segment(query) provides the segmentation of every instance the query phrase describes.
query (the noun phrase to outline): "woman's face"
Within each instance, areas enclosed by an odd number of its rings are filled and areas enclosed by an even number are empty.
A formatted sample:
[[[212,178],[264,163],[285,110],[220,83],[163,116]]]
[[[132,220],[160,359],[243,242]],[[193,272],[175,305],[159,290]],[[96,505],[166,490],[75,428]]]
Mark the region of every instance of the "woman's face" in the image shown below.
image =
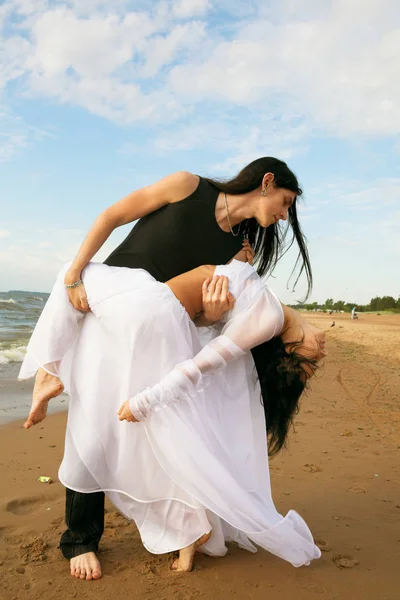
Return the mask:
[[[266,196],[260,195],[257,213],[255,217],[260,226],[265,228],[281,220],[286,220],[288,215],[288,208],[292,205],[296,198],[296,193],[285,188],[276,187],[273,182],[267,182],[266,187]]]
[[[301,355],[309,359],[319,361],[328,355],[325,347],[326,341],[326,335],[325,331],[306,322],[306,326],[303,325],[303,341],[296,349],[296,353]],[[303,364],[303,367],[307,378],[313,377],[315,370],[311,365]]]
[[[325,346],[326,342],[326,334],[324,330],[309,323],[299,311],[286,307],[284,308],[285,314],[286,326],[281,335],[282,340],[286,346],[286,351],[290,353],[293,352],[303,357],[312,361],[319,361],[324,358],[327,354]],[[316,370],[313,365],[309,365],[305,362],[302,362],[302,367],[307,379],[313,376]]]

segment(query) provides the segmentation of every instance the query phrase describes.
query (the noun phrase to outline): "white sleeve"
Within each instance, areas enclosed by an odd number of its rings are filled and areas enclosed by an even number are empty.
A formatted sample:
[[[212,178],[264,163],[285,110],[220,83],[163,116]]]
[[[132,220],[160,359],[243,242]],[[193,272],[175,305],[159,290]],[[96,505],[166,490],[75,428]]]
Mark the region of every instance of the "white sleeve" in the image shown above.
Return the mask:
[[[130,399],[129,403],[132,414],[140,421],[145,419],[151,412],[164,407],[171,403],[190,398],[194,398],[196,391],[204,385],[204,378],[216,371],[223,368],[229,363],[243,356],[247,351],[279,334],[283,326],[283,312],[280,302],[270,290],[264,287],[263,283],[253,269],[242,282],[240,295],[236,298],[234,309],[230,313],[228,319],[219,336],[207,344],[195,357],[177,365],[161,382],[147,389]]]

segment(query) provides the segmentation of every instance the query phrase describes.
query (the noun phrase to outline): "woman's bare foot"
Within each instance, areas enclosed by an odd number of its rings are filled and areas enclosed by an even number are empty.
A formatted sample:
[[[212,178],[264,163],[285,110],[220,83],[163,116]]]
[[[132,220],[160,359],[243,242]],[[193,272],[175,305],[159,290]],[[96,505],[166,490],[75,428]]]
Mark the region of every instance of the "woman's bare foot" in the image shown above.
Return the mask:
[[[102,577],[101,565],[95,553],[93,552],[89,552],[70,559],[70,568],[72,576],[84,580],[94,580],[98,579]]]
[[[171,570],[178,572],[190,572],[193,567],[194,556],[197,549],[208,541],[211,535],[211,531],[210,533],[205,534],[194,543],[185,548],[181,549],[179,552],[179,558],[174,560],[171,566]]]
[[[27,429],[40,422],[46,417],[48,404],[49,400],[61,394],[64,389],[63,385],[59,378],[51,375],[44,370],[40,368],[37,373],[33,393],[31,409],[27,420],[23,426]]]

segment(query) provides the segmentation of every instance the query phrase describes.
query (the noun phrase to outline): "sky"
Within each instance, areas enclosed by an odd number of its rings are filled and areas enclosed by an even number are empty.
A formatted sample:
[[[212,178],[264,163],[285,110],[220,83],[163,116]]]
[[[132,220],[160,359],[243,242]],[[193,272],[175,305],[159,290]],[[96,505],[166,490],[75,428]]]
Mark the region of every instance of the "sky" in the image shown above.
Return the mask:
[[[305,195],[299,203],[300,222],[307,237],[315,284],[309,301],[323,302],[327,297],[362,304],[379,295],[400,296],[400,13],[397,0],[179,0],[173,1],[97,0],[2,0],[0,8],[0,292],[15,289],[49,292],[61,264],[72,259],[91,224],[102,210],[130,192],[179,169],[215,177],[231,177],[252,160],[261,156],[276,156],[286,161],[299,179]],[[304,277],[293,292],[289,279],[297,254],[293,249],[282,259],[268,283],[285,303],[303,300],[306,287]],[[94,260],[103,260],[131,229],[129,225],[115,231]]]

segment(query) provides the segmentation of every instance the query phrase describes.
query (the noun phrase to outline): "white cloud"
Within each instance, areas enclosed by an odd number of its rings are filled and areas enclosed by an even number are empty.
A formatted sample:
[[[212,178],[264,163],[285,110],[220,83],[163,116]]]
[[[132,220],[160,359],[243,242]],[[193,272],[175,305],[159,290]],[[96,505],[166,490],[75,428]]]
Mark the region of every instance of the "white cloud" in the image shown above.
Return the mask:
[[[5,39],[0,36],[0,94],[10,82],[20,77],[26,73],[26,61],[31,49],[30,43],[25,39],[19,36],[13,36]]]
[[[257,124],[235,132],[236,136],[227,139],[231,144],[226,149],[228,158],[222,162],[214,165],[214,170],[233,173],[240,170],[246,164],[262,156],[277,156],[286,161],[295,154],[300,154],[305,152],[310,134],[305,123],[299,122],[295,119],[277,119],[260,119]],[[232,152],[232,148],[240,149]]]
[[[21,15],[30,15],[46,9],[50,5],[50,0],[13,0],[9,3],[14,5],[14,9]]]
[[[53,137],[53,134],[43,128],[34,127],[26,123],[22,117],[13,115],[3,107],[0,106],[0,163],[8,161],[16,154],[23,149],[29,146],[31,142]]]
[[[144,49],[146,57],[144,66],[140,71],[141,77],[151,77],[157,74],[160,69],[165,65],[171,63],[176,57],[178,52],[197,47],[205,37],[205,32],[204,25],[199,22],[192,22],[174,27],[170,33],[164,36],[157,36],[153,37],[146,42]]]
[[[234,39],[218,41],[207,59],[175,67],[171,72],[169,83],[176,94],[196,102],[212,99],[254,107],[254,111],[275,115],[290,111],[299,112],[312,126],[336,135],[360,134],[365,135],[392,135],[400,130],[400,64],[396,57],[400,55],[400,12],[394,21],[382,18],[381,3],[369,1],[369,8],[360,21],[354,19],[354,12],[340,2],[333,2],[331,11],[320,17],[279,23],[266,19],[249,22],[238,28]],[[396,7],[396,2],[385,2],[386,6]]]
[[[7,133],[0,133],[0,163],[5,162],[9,160],[13,157],[15,153],[24,148],[28,145],[27,138],[25,135],[19,135]]]
[[[172,3],[172,9],[173,13],[176,17],[184,19],[194,16],[202,15],[208,12],[212,8],[209,0],[179,0]]]
[[[65,8],[60,8],[45,13],[37,20],[33,29],[33,37],[35,49],[27,64],[29,70],[46,78],[51,78],[64,73],[72,68],[78,76],[87,77],[91,79],[108,76],[133,58],[135,40],[142,41],[148,29],[147,19],[139,16],[135,19],[131,18],[123,22],[115,15],[85,19],[78,19],[72,11]]]
[[[11,2],[6,2],[1,6],[0,7],[0,30],[2,29],[6,20],[11,13],[13,9],[13,6]]]
[[[400,28],[393,29],[390,22],[379,36],[369,22],[366,26],[357,25],[358,44],[354,42],[354,22],[344,23],[339,17],[336,21],[329,19],[317,21],[288,23],[274,26],[270,21],[256,22],[243,28],[232,42],[222,41],[214,49],[207,61],[174,67],[170,76],[170,84],[175,93],[189,97],[196,102],[213,96],[218,99],[260,109],[261,103],[269,114],[280,114],[286,110],[298,110],[310,123],[333,134],[343,135],[357,133],[379,135],[391,135],[400,129],[400,63],[396,58],[400,53]],[[275,96],[281,99],[280,104],[272,102]]]
[[[321,195],[337,207],[343,206],[350,210],[357,210],[359,215],[365,211],[377,211],[381,216],[385,216],[388,210],[394,209],[400,205],[400,178],[392,177],[386,177],[384,178],[376,178],[366,182],[348,179],[325,183],[323,186],[310,188],[308,194],[311,198],[311,202],[314,208],[318,209],[321,204],[319,199]],[[316,198],[316,204],[313,204],[313,198]]]
[[[4,59],[0,61],[0,89],[20,77],[20,89],[29,97],[41,96],[78,106],[120,124],[145,124],[180,123],[184,134],[189,113],[193,122],[207,112],[210,125],[204,124],[204,132],[213,137],[214,123],[222,123],[227,141],[236,136],[237,124],[231,117],[236,108],[241,110],[242,128],[251,127],[239,152],[233,151],[226,164],[239,164],[265,146],[278,147],[285,158],[304,151],[311,135],[379,137],[394,136],[400,132],[400,15],[396,0],[353,0],[351,10],[345,1],[285,0],[275,6],[260,1],[251,3],[198,0],[177,0],[174,4],[162,1],[149,7],[146,3],[121,0],[111,5],[100,0],[52,2],[13,0],[1,14],[6,20],[11,5],[20,17],[10,36],[1,41]],[[297,116],[292,140],[290,128],[281,117],[286,114]],[[264,138],[258,132],[271,126]],[[14,138],[15,149],[24,141]],[[200,145],[205,135],[195,138]],[[13,154],[6,148],[5,157]]]
[[[0,238],[5,238],[10,237],[11,233],[8,231],[4,229],[1,229],[0,232]]]
[[[153,77],[164,64],[174,60],[177,52],[181,53],[196,44],[204,35],[203,26],[199,23],[188,23],[174,27],[166,34],[154,36],[163,24],[143,13],[130,13],[121,18],[114,15],[99,15],[83,19],[79,18],[70,10],[64,7],[49,11],[38,17],[33,28],[34,49],[27,63],[30,93],[53,97],[61,101],[79,105],[94,113],[120,123],[130,123],[162,120],[167,115],[174,120],[182,111],[172,93],[162,85],[156,86],[146,92],[142,90],[139,77]],[[152,35],[151,43],[146,39]]]
[[[205,169],[215,173],[219,171],[232,174],[241,169],[244,165],[260,156],[277,155],[285,160],[296,154],[300,154],[306,151],[309,135],[305,124],[294,115],[289,115],[284,119],[259,118],[256,124],[249,125],[245,118],[241,119],[241,115],[236,115],[236,119],[226,114],[222,118],[217,112],[201,118],[191,114],[183,124],[171,127],[159,126],[155,135],[144,144],[140,145],[134,141],[123,144],[119,151],[123,154],[134,154],[138,152],[164,156],[174,153],[196,151],[200,150],[222,154],[227,157],[223,162],[214,162],[205,165]]]

